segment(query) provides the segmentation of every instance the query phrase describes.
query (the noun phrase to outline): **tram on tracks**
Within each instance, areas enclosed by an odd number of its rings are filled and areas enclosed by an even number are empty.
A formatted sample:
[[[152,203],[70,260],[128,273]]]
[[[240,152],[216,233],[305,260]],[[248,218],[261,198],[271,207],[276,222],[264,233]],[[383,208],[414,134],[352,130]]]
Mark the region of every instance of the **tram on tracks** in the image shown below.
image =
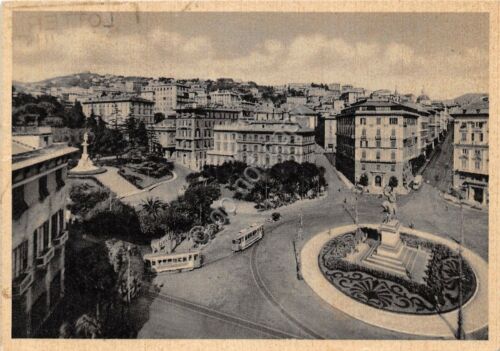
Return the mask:
[[[170,254],[158,252],[146,254],[144,256],[144,260],[148,269],[152,272],[156,273],[189,271],[201,267],[203,263],[203,258],[199,250],[180,253],[170,253]]]
[[[263,224],[253,224],[251,227],[241,230],[237,235],[232,241],[232,250],[235,252],[242,251],[251,246],[262,238],[264,234],[264,228]]]

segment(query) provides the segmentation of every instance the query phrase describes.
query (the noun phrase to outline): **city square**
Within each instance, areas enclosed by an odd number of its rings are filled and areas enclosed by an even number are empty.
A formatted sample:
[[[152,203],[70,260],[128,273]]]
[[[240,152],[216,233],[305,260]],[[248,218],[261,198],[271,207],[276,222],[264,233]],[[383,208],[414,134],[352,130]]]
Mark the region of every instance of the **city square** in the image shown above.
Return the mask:
[[[490,252],[490,96],[488,88],[488,18],[482,14],[349,14],[195,13],[101,13],[105,25],[88,30],[88,23],[65,22],[70,14],[55,12],[66,33],[53,32],[42,12],[17,12],[13,19],[15,75],[11,85],[12,115],[11,143],[12,151],[12,338],[71,339],[179,339],[488,340],[490,336],[489,272]],[[46,60],[33,64],[41,51],[25,40],[35,35],[25,25],[38,20],[40,36],[47,35]],[[115,54],[102,61],[85,52],[104,52],[112,46]],[[59,58],[48,54],[73,45],[78,48]],[[225,22],[224,34],[212,24]],[[92,51],[80,38],[93,40]],[[450,33],[468,28],[459,38]],[[290,22],[298,25],[283,31]]]

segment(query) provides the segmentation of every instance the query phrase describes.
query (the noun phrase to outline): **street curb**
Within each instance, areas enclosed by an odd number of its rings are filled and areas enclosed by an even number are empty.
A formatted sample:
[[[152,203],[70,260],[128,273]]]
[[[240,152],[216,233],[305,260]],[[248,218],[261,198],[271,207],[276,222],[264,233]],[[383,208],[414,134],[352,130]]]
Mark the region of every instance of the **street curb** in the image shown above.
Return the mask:
[[[333,307],[363,322],[379,327],[403,333],[423,336],[436,337],[454,338],[458,315],[458,310],[456,310],[438,315],[419,315],[403,314],[380,310],[357,301],[349,297],[333,286],[323,275],[318,264],[318,254],[325,243],[335,237],[348,232],[354,231],[357,227],[356,225],[348,225],[332,229],[331,234],[327,231],[318,234],[310,239],[301,250],[302,264],[302,274],[307,284],[324,300]],[[488,264],[479,256],[467,248],[463,248],[462,254],[468,261],[476,275],[477,284],[476,291],[473,296],[463,307],[464,323],[463,327],[465,334],[469,334],[488,326]],[[405,227],[401,227],[402,232],[418,236],[444,244],[453,249],[457,249],[458,244],[433,234]],[[358,225],[364,227],[378,228],[378,224],[369,223]]]

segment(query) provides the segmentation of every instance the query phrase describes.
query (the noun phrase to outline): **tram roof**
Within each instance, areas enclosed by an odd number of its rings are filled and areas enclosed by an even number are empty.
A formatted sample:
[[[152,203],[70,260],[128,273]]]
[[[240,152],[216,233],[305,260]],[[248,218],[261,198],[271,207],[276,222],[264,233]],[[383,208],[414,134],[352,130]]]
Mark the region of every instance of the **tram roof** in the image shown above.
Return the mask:
[[[200,250],[194,250],[192,251],[178,252],[170,253],[170,254],[159,252],[153,253],[149,253],[144,255],[144,259],[153,259],[163,257],[174,258],[178,257],[182,257],[189,254],[200,254]]]
[[[259,228],[263,226],[263,224],[253,223],[250,227],[243,229],[239,231],[237,236],[239,237],[247,234],[254,231]]]

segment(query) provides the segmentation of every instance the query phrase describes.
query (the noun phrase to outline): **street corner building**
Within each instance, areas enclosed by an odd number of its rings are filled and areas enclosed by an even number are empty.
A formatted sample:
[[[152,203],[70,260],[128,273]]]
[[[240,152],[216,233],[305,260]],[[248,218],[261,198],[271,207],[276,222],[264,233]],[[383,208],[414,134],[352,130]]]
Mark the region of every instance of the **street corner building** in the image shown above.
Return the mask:
[[[69,157],[79,150],[64,143],[53,143],[51,127],[22,127],[13,131],[12,142],[12,293],[12,337],[34,337],[54,310],[64,294],[65,266],[65,244],[68,238],[66,219],[66,205],[67,191],[66,187],[67,165]]]
[[[450,118],[444,106],[432,103],[425,95],[420,95],[416,103],[406,100],[379,98],[372,97],[367,99],[362,99],[346,108],[335,118],[336,126],[336,156],[335,160],[336,168],[346,176],[352,183],[364,186],[371,192],[381,193],[384,188],[389,185],[395,188],[398,193],[405,194],[414,177],[426,158],[435,148],[446,132]]]
[[[489,200],[488,183],[489,149],[488,145],[489,131],[488,121],[489,119],[489,102],[487,96],[480,101],[474,102],[468,105],[452,110],[451,114],[454,118],[454,144],[453,167],[454,171],[453,180],[453,185],[455,189],[461,193],[461,197],[470,202],[482,206],[487,207]]]

